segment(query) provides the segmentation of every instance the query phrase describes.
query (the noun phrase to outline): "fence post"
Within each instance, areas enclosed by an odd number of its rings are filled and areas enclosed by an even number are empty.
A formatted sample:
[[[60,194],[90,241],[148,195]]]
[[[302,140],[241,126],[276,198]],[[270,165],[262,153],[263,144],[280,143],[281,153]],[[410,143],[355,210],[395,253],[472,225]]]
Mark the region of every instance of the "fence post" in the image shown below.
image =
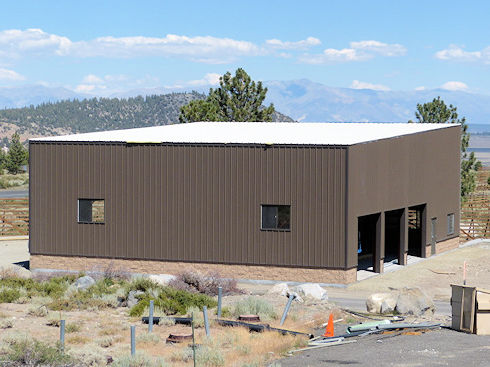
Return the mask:
[[[288,301],[286,305],[280,322],[280,326],[282,326],[285,321],[286,317],[292,302],[294,300],[295,296],[296,295],[290,294],[289,297]]]
[[[205,328],[206,336],[209,337],[210,335],[210,330],[208,317],[207,310],[207,306],[203,306],[203,312]]]
[[[148,332],[151,333],[153,328],[153,321],[154,305],[154,301],[152,300],[150,300],[149,311],[149,321]]]
[[[132,326],[130,327],[131,331],[131,356],[135,356],[136,350],[135,333],[135,326]]]
[[[218,300],[217,317],[220,318],[221,318],[222,310],[222,287],[218,287]]]
[[[62,352],[64,352],[65,342],[65,320],[60,320],[60,348]]]

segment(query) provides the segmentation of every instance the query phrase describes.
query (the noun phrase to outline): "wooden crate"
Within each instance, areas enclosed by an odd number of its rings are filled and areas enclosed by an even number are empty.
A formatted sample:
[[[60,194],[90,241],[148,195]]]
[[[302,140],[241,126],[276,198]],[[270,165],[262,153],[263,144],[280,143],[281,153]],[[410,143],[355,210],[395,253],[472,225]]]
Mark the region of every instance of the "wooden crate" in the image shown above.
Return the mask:
[[[455,330],[478,334],[479,335],[490,335],[490,291],[474,287],[458,285],[451,285],[452,289],[451,303],[452,307],[452,328]]]

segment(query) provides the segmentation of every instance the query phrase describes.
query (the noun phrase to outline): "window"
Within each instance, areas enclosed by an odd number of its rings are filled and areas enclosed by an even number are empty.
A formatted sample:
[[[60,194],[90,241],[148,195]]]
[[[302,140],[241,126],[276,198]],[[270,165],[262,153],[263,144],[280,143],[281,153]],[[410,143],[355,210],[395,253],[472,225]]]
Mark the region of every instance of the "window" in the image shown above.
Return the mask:
[[[78,199],[78,223],[104,223],[104,200],[100,199]]]
[[[447,215],[447,234],[449,235],[454,234],[454,213],[452,213]]]
[[[262,218],[261,219],[262,224],[261,229],[268,230],[290,230],[290,205],[261,205]]]

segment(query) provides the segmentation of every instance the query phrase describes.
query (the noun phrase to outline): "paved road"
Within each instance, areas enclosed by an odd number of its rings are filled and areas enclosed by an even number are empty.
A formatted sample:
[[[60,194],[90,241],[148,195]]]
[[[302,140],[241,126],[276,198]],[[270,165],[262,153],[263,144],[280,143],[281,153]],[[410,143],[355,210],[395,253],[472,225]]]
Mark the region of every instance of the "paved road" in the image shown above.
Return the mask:
[[[403,367],[426,366],[490,366],[490,336],[480,336],[458,332],[446,329],[439,329],[419,335],[374,335],[361,338],[357,337],[355,343],[310,350],[298,353],[292,357],[279,361],[281,367],[294,366],[312,367],[321,366],[338,366],[345,365],[378,367],[391,366]]]
[[[27,198],[28,196],[28,190],[0,190],[0,198]]]

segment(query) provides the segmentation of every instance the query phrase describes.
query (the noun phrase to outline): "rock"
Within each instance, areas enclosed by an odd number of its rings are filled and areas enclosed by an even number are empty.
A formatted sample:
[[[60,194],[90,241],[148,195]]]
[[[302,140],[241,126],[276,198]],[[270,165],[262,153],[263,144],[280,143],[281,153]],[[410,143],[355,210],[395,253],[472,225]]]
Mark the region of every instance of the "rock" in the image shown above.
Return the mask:
[[[419,288],[404,288],[399,290],[399,294],[395,310],[400,314],[409,315],[415,315],[419,316],[427,312],[433,313],[435,309],[434,305],[431,299]]]
[[[319,284],[315,283],[306,283],[298,286],[294,289],[298,294],[299,295],[304,297],[302,298],[311,298],[317,300],[328,300],[328,296],[326,290],[322,288]]]
[[[164,274],[159,274],[157,275],[150,275],[149,278],[152,281],[160,285],[164,286],[168,285],[168,283],[176,278],[174,275]]]
[[[135,306],[138,302],[139,301],[137,297],[144,294],[144,292],[142,291],[136,290],[138,291],[130,291],[126,302],[127,307],[131,308],[131,307]]]
[[[13,264],[10,264],[0,267],[0,279],[4,277],[16,277],[26,279],[28,279],[32,277],[32,272],[27,269],[21,266]]]
[[[278,283],[268,290],[267,294],[272,295],[288,296],[289,292],[290,291],[288,286],[287,283]]]
[[[84,290],[95,284],[95,281],[92,277],[88,276],[84,276],[82,277],[77,279],[73,284],[77,290]]]
[[[392,294],[390,294],[390,296],[384,299],[381,304],[380,311],[381,314],[389,313],[393,313],[394,312],[396,307],[397,299],[396,295]]]
[[[386,302],[386,306],[393,304],[393,309],[396,305],[396,298],[393,294],[389,293],[374,293],[369,296],[366,301],[366,308],[369,313],[377,313],[377,314],[381,313],[382,306],[383,302]]]

